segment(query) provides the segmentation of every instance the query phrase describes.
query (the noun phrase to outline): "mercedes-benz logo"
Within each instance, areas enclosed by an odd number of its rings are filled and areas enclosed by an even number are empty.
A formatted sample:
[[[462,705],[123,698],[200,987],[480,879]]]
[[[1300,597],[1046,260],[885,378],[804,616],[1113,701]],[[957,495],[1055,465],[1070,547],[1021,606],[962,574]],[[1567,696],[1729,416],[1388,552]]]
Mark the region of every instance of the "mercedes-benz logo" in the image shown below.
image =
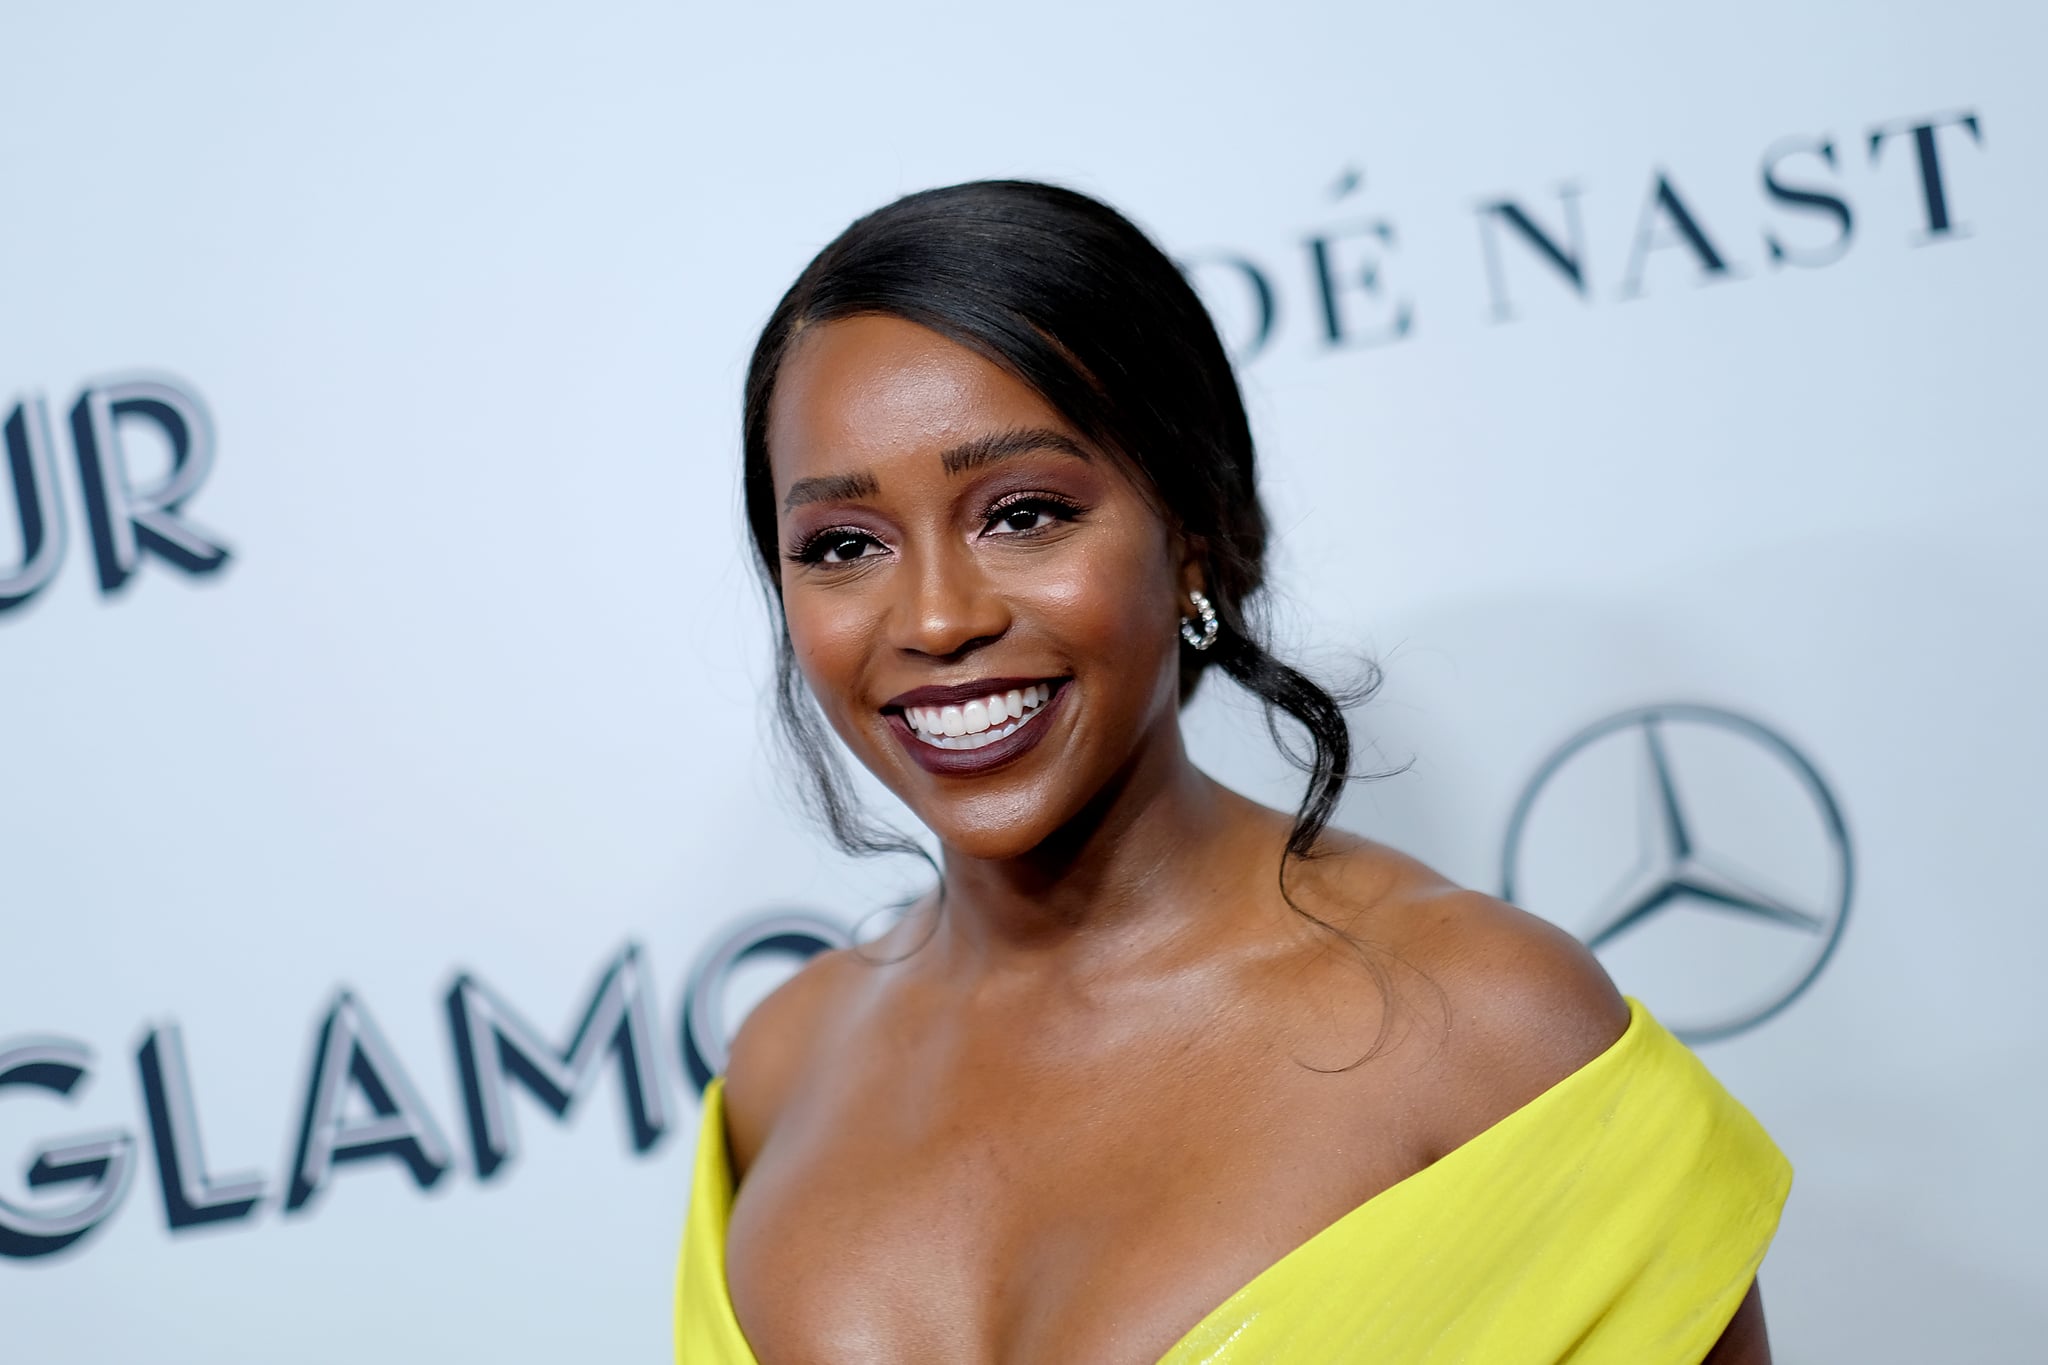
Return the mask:
[[[1592,948],[1619,984],[1689,1043],[1724,1037],[1761,1024],[1796,999],[1823,970],[1846,924],[1853,883],[1852,845],[1839,807],[1814,765],[1785,738],[1752,719],[1714,707],[1681,703],[1636,708],[1599,721],[1567,740],[1538,770],[1517,802],[1507,828],[1502,873],[1503,897],[1564,927]]]

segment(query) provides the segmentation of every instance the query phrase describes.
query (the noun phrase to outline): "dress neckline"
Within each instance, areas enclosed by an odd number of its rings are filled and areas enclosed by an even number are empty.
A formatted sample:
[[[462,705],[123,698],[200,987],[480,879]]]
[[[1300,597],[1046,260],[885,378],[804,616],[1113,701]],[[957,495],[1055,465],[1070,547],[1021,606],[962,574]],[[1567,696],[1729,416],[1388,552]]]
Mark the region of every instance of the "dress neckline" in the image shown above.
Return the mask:
[[[1219,1324],[1239,1315],[1240,1307],[1295,1271],[1306,1262],[1361,1239],[1377,1214],[1390,1205],[1423,1197],[1418,1193],[1455,1176],[1564,1104],[1643,1048],[1649,1035],[1661,1030],[1637,999],[1628,997],[1629,1021],[1621,1034],[1606,1049],[1523,1104],[1434,1161],[1367,1198],[1279,1256],[1191,1325],[1154,1365],[1177,1365],[1190,1342],[1215,1332]],[[733,1194],[730,1150],[723,1120],[723,1077],[716,1077],[704,1091],[706,1135],[716,1139],[716,1157],[726,1173],[726,1201],[718,1226],[714,1257],[722,1307],[734,1340],[745,1343],[726,1279],[725,1240]],[[747,1343],[748,1360],[759,1365],[758,1358]]]
[[[1622,1033],[1600,1053],[1534,1097],[1435,1160],[1372,1195],[1278,1257],[1189,1328],[1155,1365],[1170,1365],[1187,1342],[1211,1329],[1219,1320],[1231,1316],[1236,1306],[1330,1247],[1357,1240],[1372,1217],[1388,1204],[1418,1197],[1415,1192],[1456,1175],[1550,1111],[1640,1048],[1643,1035],[1656,1026],[1638,1000],[1628,997],[1629,1020]]]

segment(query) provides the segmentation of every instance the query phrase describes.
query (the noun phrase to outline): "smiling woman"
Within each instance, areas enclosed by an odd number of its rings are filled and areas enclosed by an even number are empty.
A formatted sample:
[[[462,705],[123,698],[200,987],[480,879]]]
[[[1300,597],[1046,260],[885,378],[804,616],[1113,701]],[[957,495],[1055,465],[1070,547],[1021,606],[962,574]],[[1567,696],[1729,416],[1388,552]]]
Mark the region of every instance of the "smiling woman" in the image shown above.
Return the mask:
[[[1789,1184],[1785,1162],[1747,1113],[1572,940],[1538,920],[1445,881],[1392,849],[1329,829],[1351,752],[1340,701],[1272,655],[1256,625],[1267,535],[1243,405],[1214,328],[1173,264],[1132,224],[1093,199],[1042,184],[986,181],[907,197],[857,222],[810,263],[764,328],[746,384],[745,485],[749,524],[781,626],[779,707],[831,833],[853,850],[916,847],[868,821],[849,797],[826,728],[933,832],[942,851],[938,883],[879,943],[819,958],[754,1012],[708,1093],[678,1291],[678,1351],[688,1365],[878,1362],[1679,1362],[1768,1360],[1754,1278]],[[1307,733],[1307,792],[1292,816],[1252,804],[1206,777],[1183,751],[1179,710],[1213,666]]]

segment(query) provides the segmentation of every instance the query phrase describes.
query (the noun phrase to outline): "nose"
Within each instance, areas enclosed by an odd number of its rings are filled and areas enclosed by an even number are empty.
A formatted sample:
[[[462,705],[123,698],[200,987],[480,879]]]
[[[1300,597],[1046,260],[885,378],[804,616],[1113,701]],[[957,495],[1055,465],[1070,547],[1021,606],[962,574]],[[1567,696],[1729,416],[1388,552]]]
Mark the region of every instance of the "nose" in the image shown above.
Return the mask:
[[[891,607],[888,624],[890,644],[904,652],[939,660],[956,659],[1001,636],[1012,622],[1009,606],[995,583],[966,546],[953,551],[926,549],[912,556],[907,572],[896,575],[898,597]]]

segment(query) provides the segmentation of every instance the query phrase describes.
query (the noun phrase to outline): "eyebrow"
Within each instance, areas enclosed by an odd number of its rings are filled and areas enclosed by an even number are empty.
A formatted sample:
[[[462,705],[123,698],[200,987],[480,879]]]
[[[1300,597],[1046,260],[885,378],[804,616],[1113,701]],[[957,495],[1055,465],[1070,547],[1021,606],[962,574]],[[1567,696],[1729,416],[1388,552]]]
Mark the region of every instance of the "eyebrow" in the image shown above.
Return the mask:
[[[1039,450],[1052,450],[1071,455],[1086,462],[1092,459],[1090,453],[1075,440],[1051,428],[1024,428],[978,437],[951,447],[939,456],[946,474],[954,475],[1000,460]]]
[[[939,455],[942,469],[951,476],[1008,458],[1041,450],[1057,451],[1085,461],[1093,461],[1092,453],[1072,438],[1051,428],[1023,428],[981,436],[949,447]],[[784,500],[785,511],[816,501],[857,499],[874,495],[880,487],[873,473],[862,471],[853,473],[825,475],[801,479],[792,484]]]
[[[853,474],[839,474],[811,477],[798,480],[791,486],[785,498],[784,507],[786,511],[808,503],[820,501],[857,499],[873,495],[878,490],[879,484],[871,473],[862,472]]]

